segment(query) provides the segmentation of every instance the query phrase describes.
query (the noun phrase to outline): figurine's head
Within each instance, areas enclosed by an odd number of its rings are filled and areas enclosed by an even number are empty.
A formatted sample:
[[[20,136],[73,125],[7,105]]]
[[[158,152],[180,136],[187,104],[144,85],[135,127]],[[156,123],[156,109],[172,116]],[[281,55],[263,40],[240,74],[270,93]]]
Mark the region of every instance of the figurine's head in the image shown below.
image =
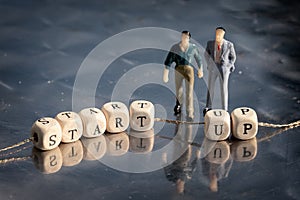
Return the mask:
[[[216,38],[215,39],[217,43],[221,43],[223,41],[224,37],[226,31],[225,28],[221,27],[217,27],[216,30]]]
[[[183,30],[185,31],[182,31],[181,41],[185,43],[185,42],[189,42],[189,41],[191,37],[191,35],[189,31]]]

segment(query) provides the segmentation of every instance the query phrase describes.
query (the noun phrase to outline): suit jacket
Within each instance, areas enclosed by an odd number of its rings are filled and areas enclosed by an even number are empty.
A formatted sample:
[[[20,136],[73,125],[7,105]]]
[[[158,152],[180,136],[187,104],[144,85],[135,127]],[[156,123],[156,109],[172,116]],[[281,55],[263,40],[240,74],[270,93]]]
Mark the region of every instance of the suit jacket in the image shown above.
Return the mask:
[[[223,42],[221,56],[220,61],[221,59],[221,66],[222,68],[230,70],[232,72],[235,68],[234,64],[236,60],[236,55],[233,43],[224,39],[223,38]],[[213,69],[215,60],[215,40],[211,40],[213,41],[208,41],[207,44],[206,48],[205,57],[208,67],[209,71],[211,69]]]

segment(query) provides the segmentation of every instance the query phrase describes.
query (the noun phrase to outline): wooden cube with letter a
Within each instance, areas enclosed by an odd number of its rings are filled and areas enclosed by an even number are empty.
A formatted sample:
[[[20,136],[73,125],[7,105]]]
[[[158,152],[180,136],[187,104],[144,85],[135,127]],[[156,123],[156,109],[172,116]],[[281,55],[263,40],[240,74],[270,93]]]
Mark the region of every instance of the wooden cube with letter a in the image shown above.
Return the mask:
[[[106,142],[106,140],[104,134],[97,137],[91,138],[84,138],[86,137],[81,138],[81,140],[83,147],[83,159],[86,160],[98,160],[102,158],[106,152],[107,147]]]
[[[255,137],[257,133],[258,129],[258,120],[256,112],[253,109],[245,107],[240,107],[242,108],[237,108],[231,113],[232,125],[232,133],[234,137],[243,140],[247,140]]]
[[[146,131],[151,129],[154,125],[154,119],[155,111],[154,106],[151,102],[143,100],[139,100],[132,102],[130,106],[130,127],[135,130],[138,131]]]
[[[101,110],[97,108],[88,108],[84,109],[79,112],[79,117],[80,115],[83,125],[83,136],[88,138],[97,137],[101,135],[105,132],[106,128],[106,120],[105,116]]]
[[[125,131],[128,128],[129,124],[129,113],[128,109],[124,103],[118,102],[111,102],[104,104],[102,108],[101,109],[103,112],[106,118],[106,126],[107,126],[106,130],[111,133],[117,133]]]
[[[211,110],[206,113],[204,121],[205,121],[204,132],[206,137],[211,140],[218,141],[224,140],[228,138],[230,134],[230,116],[228,112],[224,110],[220,109],[213,109],[215,110]]]

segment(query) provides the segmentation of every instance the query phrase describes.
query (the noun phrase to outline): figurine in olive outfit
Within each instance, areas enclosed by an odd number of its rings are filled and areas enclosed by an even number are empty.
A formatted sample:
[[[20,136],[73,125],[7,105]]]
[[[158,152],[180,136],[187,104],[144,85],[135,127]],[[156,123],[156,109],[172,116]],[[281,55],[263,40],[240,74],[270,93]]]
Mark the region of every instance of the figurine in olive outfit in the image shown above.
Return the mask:
[[[207,63],[208,71],[208,89],[206,107],[203,111],[204,116],[208,110],[212,109],[212,104],[214,96],[214,91],[216,79],[219,78],[220,82],[221,95],[222,105],[222,109],[228,111],[228,82],[230,73],[234,71],[235,67],[234,64],[236,60],[236,55],[233,43],[224,39],[224,37],[226,30],[222,27],[216,27],[216,33],[215,40],[209,41],[207,43],[205,57]]]
[[[193,96],[194,82],[194,69],[191,63],[193,58],[195,59],[198,66],[198,76],[200,79],[203,75],[201,57],[198,49],[195,44],[190,43],[191,35],[189,31],[182,31],[181,40],[180,42],[173,45],[170,50],[168,54],[164,63],[165,65],[163,80],[165,83],[169,81],[168,75],[171,64],[175,62],[175,74],[176,96],[177,100],[174,109],[174,115],[180,115],[183,101],[183,80],[185,80],[186,98],[186,102],[187,120],[193,120],[194,116]]]

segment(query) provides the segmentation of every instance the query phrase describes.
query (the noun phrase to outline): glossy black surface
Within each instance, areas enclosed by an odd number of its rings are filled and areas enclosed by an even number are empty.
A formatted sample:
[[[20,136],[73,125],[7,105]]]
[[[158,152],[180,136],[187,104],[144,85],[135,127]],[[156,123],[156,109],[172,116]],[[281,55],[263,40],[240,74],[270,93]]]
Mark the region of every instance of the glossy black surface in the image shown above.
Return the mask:
[[[3,148],[28,138],[32,124],[37,118],[45,116],[54,116],[59,112],[72,109],[72,91],[77,71],[82,61],[97,44],[111,36],[129,29],[148,26],[163,27],[180,31],[188,28],[196,41],[204,46],[207,40],[214,38],[214,28],[220,25],[224,26],[228,32],[225,37],[234,42],[237,53],[236,71],[230,76],[230,111],[239,106],[249,106],[256,110],[260,121],[275,123],[288,123],[300,119],[299,46],[299,16],[297,3],[281,1],[239,1],[229,0],[212,2],[208,1],[82,1],[0,1],[0,6],[0,137],[0,147]],[[234,150],[241,141],[230,141],[224,145],[230,149],[230,157],[224,165],[209,163],[206,158],[196,159],[197,151],[204,141],[202,124],[198,128],[194,128],[190,131],[196,135],[193,145],[183,142],[188,149],[179,160],[164,168],[151,172],[138,174],[122,172],[111,168],[98,161],[83,160],[74,166],[62,166],[56,173],[44,174],[34,163],[38,158],[0,164],[0,199],[202,199],[299,199],[300,134],[298,128],[281,132],[276,129],[260,127],[257,137],[257,154],[250,160],[241,162],[235,157]],[[163,62],[167,52],[150,50],[131,52],[111,65],[105,72],[98,85],[96,96],[96,106],[100,107],[110,99],[112,89],[123,73],[137,65],[152,62]],[[168,119],[173,119],[174,95],[165,88],[152,84],[141,87],[132,95],[132,99],[146,99],[164,106]],[[160,132],[155,132],[153,151],[160,149],[172,139],[179,128],[172,124],[165,124]],[[195,88],[202,111],[206,97],[206,88],[204,82],[196,79]],[[0,154],[1,158],[32,156],[32,145],[27,144],[25,149],[10,155],[5,152]],[[218,190],[214,192],[210,190],[210,183],[216,176],[218,180]],[[190,134],[184,125],[179,133],[184,136]],[[184,180],[184,193],[178,194],[177,185],[183,185]],[[203,121],[201,111],[198,118]],[[267,139],[262,139],[270,135],[274,136]]]

